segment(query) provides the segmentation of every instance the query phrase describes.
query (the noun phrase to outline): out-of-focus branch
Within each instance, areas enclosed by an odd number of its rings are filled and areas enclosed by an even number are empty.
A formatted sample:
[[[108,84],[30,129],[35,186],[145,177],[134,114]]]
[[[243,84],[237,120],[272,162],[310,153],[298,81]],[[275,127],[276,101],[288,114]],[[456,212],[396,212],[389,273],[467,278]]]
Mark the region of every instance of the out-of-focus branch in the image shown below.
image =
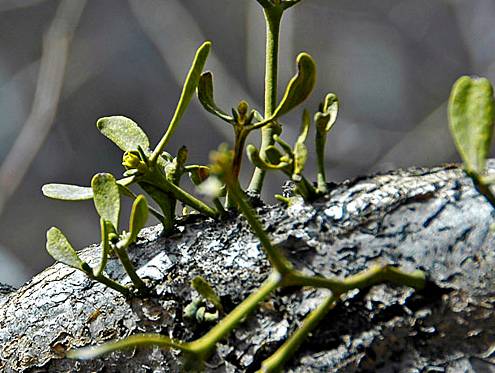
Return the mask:
[[[25,8],[36,5],[46,0],[0,0],[0,11],[7,11],[16,9],[21,8]]]
[[[0,214],[5,204],[18,187],[47,136],[53,123],[60,97],[68,55],[74,31],[77,26],[87,0],[65,0],[60,3],[53,21],[43,40],[43,48],[37,84],[31,111],[20,133],[0,167]]]

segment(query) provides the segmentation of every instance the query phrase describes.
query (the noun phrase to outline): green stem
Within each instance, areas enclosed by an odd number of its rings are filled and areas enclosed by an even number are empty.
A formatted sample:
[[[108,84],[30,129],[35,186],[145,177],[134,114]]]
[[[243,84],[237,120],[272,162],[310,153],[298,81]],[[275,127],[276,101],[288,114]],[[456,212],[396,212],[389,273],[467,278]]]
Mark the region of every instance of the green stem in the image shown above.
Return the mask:
[[[143,281],[137,274],[131,261],[130,260],[126,250],[126,248],[119,248],[114,245],[114,250],[122,264],[126,272],[129,276],[135,287],[139,290],[143,290],[146,288],[146,284]]]
[[[239,129],[241,130],[236,131],[235,135],[234,154],[232,166],[232,170],[233,182],[238,185],[240,172],[244,150],[246,139],[249,133],[249,130]],[[227,209],[235,208],[236,204],[228,192],[226,196],[225,205]]]
[[[379,283],[388,282],[399,285],[412,287],[417,290],[423,289],[425,285],[426,281],[424,272],[418,270],[410,273],[405,272],[398,268],[388,265],[376,266],[352,276],[347,277],[343,280],[329,278],[317,276],[308,276],[296,271],[292,271],[285,276],[284,281],[284,286],[311,286],[319,288],[326,288],[332,291],[332,294],[339,295],[347,291],[369,287]]]
[[[281,284],[281,278],[280,274],[273,272],[270,276],[261,286],[258,290],[253,293],[227,315],[206,334],[200,338],[194,341],[189,344],[190,349],[201,358],[206,359],[216,344],[218,342],[230,333],[234,328],[238,326],[240,322],[256,308],[256,306],[272,293]]]
[[[309,202],[315,199],[317,195],[317,191],[311,183],[302,175],[299,176],[301,176],[301,180],[297,182],[296,183],[296,187],[297,189],[301,194],[305,202]]]
[[[214,198],[213,201],[214,204],[219,213],[220,216],[225,216],[226,214],[226,210],[225,210],[223,205],[219,198]]]
[[[325,165],[324,152],[326,141],[326,134],[319,135],[317,133],[315,141],[317,160],[317,166],[318,170],[317,177],[317,187],[319,192],[324,194],[328,191],[327,186],[325,170]]]
[[[93,346],[75,350],[73,351],[69,351],[66,356],[69,358],[84,359],[93,359],[98,356],[104,354],[125,349],[138,347],[157,346],[168,349],[171,348],[177,349],[186,352],[191,352],[189,344],[157,334],[135,334],[137,335],[130,336],[120,341],[105,344],[98,346]]]
[[[126,298],[130,296],[130,290],[126,287],[111,279],[102,274],[101,274],[97,276],[92,276],[93,279],[115,290],[125,296]]]
[[[165,193],[169,193],[174,194],[175,198],[187,205],[208,216],[214,218],[218,218],[218,212],[184,190],[170,182],[159,170],[157,170],[150,175],[146,175],[144,181],[152,185],[161,190]]]
[[[291,335],[283,345],[277,349],[277,351],[263,362],[259,372],[265,373],[281,371],[284,365],[294,354],[310,333],[333,307],[338,299],[338,297],[334,295],[328,297],[314,310],[307,316],[302,325],[295,333]]]
[[[228,190],[230,195],[234,200],[243,214],[257,237],[260,241],[264,249],[273,268],[283,276],[291,271],[292,271],[292,266],[280,250],[272,244],[268,235],[265,231],[255,212],[246,200],[244,195],[237,183],[237,185],[230,187],[228,184]]]
[[[160,220],[163,226],[163,233],[168,236],[173,233],[174,229],[175,213],[175,208],[171,207],[176,205],[172,203],[173,196],[169,194],[164,192],[158,188],[153,185],[144,182],[140,182],[139,184],[143,190],[151,196],[154,201],[158,204],[161,209],[163,213],[162,219]]]
[[[278,6],[264,7],[264,12],[266,24],[266,44],[265,67],[265,100],[264,117],[270,119],[277,105],[278,59],[278,52],[280,27],[283,11],[281,7]],[[265,159],[265,151],[268,146],[273,145],[273,135],[279,132],[277,123],[272,122],[261,129],[261,134],[262,138],[260,150],[261,159]],[[265,171],[259,168],[256,168],[253,175],[248,189],[252,192],[259,194],[261,191],[265,174]]]
[[[465,171],[467,175],[471,178],[476,189],[479,193],[483,195],[486,200],[490,203],[493,208],[495,208],[495,197],[490,188],[490,184],[486,183],[479,175],[471,172]]]

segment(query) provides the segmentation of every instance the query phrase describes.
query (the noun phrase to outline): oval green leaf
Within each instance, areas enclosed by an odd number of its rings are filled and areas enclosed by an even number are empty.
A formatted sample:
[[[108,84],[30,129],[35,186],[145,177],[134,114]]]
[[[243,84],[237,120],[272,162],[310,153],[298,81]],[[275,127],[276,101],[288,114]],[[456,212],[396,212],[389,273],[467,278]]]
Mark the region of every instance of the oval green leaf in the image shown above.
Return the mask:
[[[93,192],[90,187],[86,187],[74,185],[64,184],[50,183],[52,184],[46,184],[42,186],[42,193],[47,197],[54,199],[70,201],[76,201],[89,200],[93,198]]]
[[[145,150],[149,149],[150,145],[148,137],[142,129],[132,120],[123,116],[112,116],[110,117],[105,117],[98,120],[96,125],[103,135],[115,143],[118,147],[124,151],[136,151],[140,145]]]
[[[460,154],[465,166],[466,171],[480,174],[484,172],[486,159],[489,155],[490,145],[495,117],[495,107],[493,95],[493,89],[491,84],[486,78],[471,78],[467,76],[463,76],[457,80],[453,87],[450,95],[448,112],[450,129],[457,149]]]
[[[63,233],[56,227],[53,227],[48,230],[46,235],[47,239],[46,246],[47,251],[55,260],[65,264],[71,267],[84,271],[83,267],[85,263],[79,257],[76,252]]]
[[[272,117],[276,118],[285,114],[303,102],[310,94],[315,84],[316,78],[316,66],[314,61],[310,55],[306,53],[300,53],[297,58],[297,64],[298,72],[290,81],[287,86],[285,93],[280,103],[274,112]]]
[[[234,118],[223,111],[217,106],[214,99],[213,84],[213,76],[211,72],[206,72],[201,75],[198,86],[197,91],[198,98],[204,109],[221,119],[229,123],[234,124]]]
[[[134,201],[132,207],[130,218],[129,227],[129,240],[127,244],[135,242],[140,231],[145,225],[148,217],[148,206],[147,201],[144,195],[139,195]]]
[[[113,175],[106,173],[99,173],[94,176],[91,183],[94,195],[94,203],[97,211],[101,218],[111,223],[116,231],[118,230],[118,226],[120,210],[120,198],[119,187]]]
[[[71,201],[76,201],[89,200],[93,198],[93,191],[91,187],[87,187],[67,184],[50,183],[52,184],[46,184],[42,186],[42,191],[43,195],[49,198],[60,200]],[[117,184],[119,185],[121,193],[128,196],[134,197],[133,194],[129,194],[129,190],[126,188],[133,183],[136,177],[132,176],[117,180]]]

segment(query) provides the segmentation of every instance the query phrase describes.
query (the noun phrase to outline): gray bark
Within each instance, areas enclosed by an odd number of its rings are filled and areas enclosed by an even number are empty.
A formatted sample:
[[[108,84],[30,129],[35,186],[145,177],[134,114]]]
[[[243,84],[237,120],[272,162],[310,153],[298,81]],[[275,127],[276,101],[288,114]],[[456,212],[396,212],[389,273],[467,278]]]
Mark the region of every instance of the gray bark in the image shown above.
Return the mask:
[[[491,229],[494,211],[455,165],[430,169],[410,169],[362,178],[336,185],[329,196],[310,205],[296,204],[287,209],[281,206],[264,207],[259,210],[268,231],[298,267],[310,273],[342,277],[362,271],[377,262],[398,264],[409,270],[424,269],[432,283],[421,294],[408,288],[383,285],[350,294],[331,312],[288,364],[289,372],[321,371],[358,372],[495,372],[495,306],[494,236]],[[212,325],[194,323],[183,318],[182,311],[195,295],[188,284],[194,276],[201,275],[210,281],[221,296],[225,309],[230,310],[250,293],[267,277],[269,267],[258,241],[241,216],[220,222],[192,216],[180,223],[180,233],[170,238],[159,237],[159,226],[146,229],[130,253],[141,275],[155,284],[156,295],[145,299],[135,298],[129,301],[113,291],[86,278],[84,274],[60,264],[48,268],[19,289],[0,299],[0,363],[3,371],[60,372],[158,372],[179,371],[181,363],[179,353],[150,348],[114,353],[97,360],[79,362],[62,358],[67,349],[113,340],[138,332],[156,332],[186,340],[201,336]],[[207,364],[207,370],[214,372],[252,371],[290,335],[300,322],[328,293],[320,290],[292,289],[278,292],[222,343]],[[109,262],[109,276],[125,281],[125,277],[117,262]],[[88,247],[82,254],[92,264],[98,260],[97,247]]]

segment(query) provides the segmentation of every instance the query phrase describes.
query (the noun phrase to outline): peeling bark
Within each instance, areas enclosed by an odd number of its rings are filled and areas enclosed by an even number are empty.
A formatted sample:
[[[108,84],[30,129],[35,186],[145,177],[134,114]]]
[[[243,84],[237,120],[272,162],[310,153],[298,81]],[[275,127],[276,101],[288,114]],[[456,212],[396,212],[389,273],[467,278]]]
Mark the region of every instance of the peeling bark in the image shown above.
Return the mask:
[[[486,372],[495,371],[495,270],[494,236],[491,227],[495,213],[455,165],[430,169],[410,169],[362,178],[336,185],[328,197],[311,205],[295,204],[287,209],[280,206],[261,207],[259,211],[269,232],[299,268],[309,273],[339,276],[354,274],[377,262],[396,263],[410,270],[418,268],[425,270],[433,284],[420,294],[407,288],[382,285],[350,294],[330,313],[286,367],[289,372]],[[126,300],[116,292],[86,278],[84,274],[60,264],[48,268],[18,290],[0,298],[0,368],[7,372],[158,372],[179,371],[181,363],[178,353],[155,348],[118,352],[93,361],[73,361],[62,358],[66,349],[104,342],[138,332],[157,332],[187,341],[202,335],[211,325],[194,323],[183,318],[182,311],[195,295],[188,284],[195,275],[202,275],[213,284],[228,312],[268,277],[269,266],[258,242],[241,216],[221,222],[192,216],[180,223],[180,233],[168,238],[159,237],[160,227],[147,228],[129,251],[142,276],[155,284],[156,295],[145,299]],[[293,289],[279,292],[264,304],[221,344],[207,365],[207,372],[255,371],[261,361],[277,348],[327,293],[321,290]],[[111,259],[108,274],[125,282],[125,276],[117,262]],[[84,249],[82,256],[93,265],[98,261],[97,246]]]

